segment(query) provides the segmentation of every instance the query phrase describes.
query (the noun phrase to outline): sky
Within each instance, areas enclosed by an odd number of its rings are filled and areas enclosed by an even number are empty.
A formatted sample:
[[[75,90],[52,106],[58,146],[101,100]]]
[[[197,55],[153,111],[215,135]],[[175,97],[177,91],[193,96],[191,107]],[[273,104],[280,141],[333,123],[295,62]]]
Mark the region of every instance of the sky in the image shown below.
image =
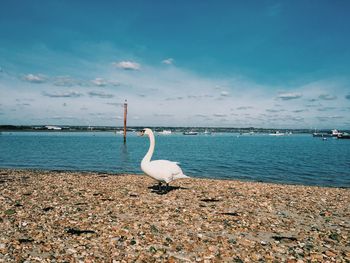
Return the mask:
[[[298,128],[322,129],[327,128],[350,129],[350,8],[350,2],[343,0],[294,0],[276,1],[272,0],[228,1],[199,0],[109,1],[66,0],[38,1],[2,0],[0,11],[0,125],[93,125],[123,126],[123,101],[128,100],[128,124],[132,126],[180,126]]]

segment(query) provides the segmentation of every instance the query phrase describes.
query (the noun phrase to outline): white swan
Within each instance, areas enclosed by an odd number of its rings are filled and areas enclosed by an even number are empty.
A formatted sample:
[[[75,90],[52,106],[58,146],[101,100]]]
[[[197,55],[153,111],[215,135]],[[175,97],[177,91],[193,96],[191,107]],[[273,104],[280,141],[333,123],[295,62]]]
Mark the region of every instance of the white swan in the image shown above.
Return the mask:
[[[153,133],[151,129],[145,128],[140,134],[141,136],[148,135],[150,140],[150,146],[148,151],[141,162],[141,168],[144,173],[150,177],[158,181],[160,189],[162,182],[166,183],[168,189],[169,183],[174,180],[184,178],[190,178],[184,174],[183,175],[182,169],[177,165],[179,163],[166,160],[159,160],[151,161],[155,146],[155,138]]]

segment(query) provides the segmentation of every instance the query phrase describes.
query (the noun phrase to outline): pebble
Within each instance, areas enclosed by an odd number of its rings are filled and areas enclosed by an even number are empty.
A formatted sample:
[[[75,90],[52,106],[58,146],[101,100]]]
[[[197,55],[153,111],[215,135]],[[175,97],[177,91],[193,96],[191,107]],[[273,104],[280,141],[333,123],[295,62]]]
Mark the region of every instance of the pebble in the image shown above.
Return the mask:
[[[333,252],[329,250],[325,252],[325,255],[329,257],[336,257],[336,254]]]
[[[70,248],[68,248],[67,251],[68,254],[76,254],[77,252],[77,250]]]
[[[260,243],[261,245],[265,246],[269,243],[266,241],[262,240]]]

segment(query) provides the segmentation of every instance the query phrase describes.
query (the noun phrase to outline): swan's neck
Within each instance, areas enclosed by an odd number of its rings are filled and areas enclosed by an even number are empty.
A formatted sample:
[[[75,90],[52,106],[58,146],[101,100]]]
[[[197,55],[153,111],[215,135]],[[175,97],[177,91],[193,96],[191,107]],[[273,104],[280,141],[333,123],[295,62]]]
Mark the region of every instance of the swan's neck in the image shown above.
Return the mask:
[[[154,151],[155,143],[155,139],[153,133],[151,133],[150,135],[149,133],[150,145],[149,149],[148,151],[144,157],[142,161],[142,163],[146,163],[150,162]]]

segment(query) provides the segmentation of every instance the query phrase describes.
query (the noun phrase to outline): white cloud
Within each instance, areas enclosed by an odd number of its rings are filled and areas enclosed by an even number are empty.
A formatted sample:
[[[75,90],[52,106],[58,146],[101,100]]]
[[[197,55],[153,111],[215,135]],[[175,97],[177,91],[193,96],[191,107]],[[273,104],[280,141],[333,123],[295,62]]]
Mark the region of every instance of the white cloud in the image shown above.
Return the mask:
[[[92,97],[107,98],[112,98],[115,96],[112,94],[108,94],[104,92],[98,91],[91,91],[87,93],[90,95],[88,96]]]
[[[38,75],[30,74],[28,74],[23,77],[24,80],[32,83],[42,83],[46,81],[46,77],[45,76],[40,74]]]
[[[291,92],[289,93],[280,93],[278,96],[279,99],[285,100],[289,100],[298,99],[302,97],[302,94],[301,93],[297,93]]]
[[[90,82],[96,86],[103,87],[107,85],[108,83],[107,81],[102,78],[95,78],[94,80],[90,80],[92,81]]]
[[[174,63],[174,59],[172,58],[168,58],[164,60],[163,59],[162,63],[168,65],[172,65]]]
[[[298,113],[307,112],[310,110],[306,109],[296,109],[298,110],[294,110],[291,112]]]
[[[112,64],[119,68],[126,70],[139,70],[140,68],[140,64],[135,62],[129,61],[123,61],[116,63],[118,62],[116,62]]]
[[[83,96],[83,94],[75,91],[70,91],[66,92],[57,92],[51,93],[47,92],[43,92],[42,95],[47,97],[56,98],[77,98]]]
[[[222,91],[220,94],[220,96],[225,97],[231,96],[228,94],[230,93],[226,91]]]
[[[276,113],[286,111],[282,109],[266,109],[266,112],[272,113]]]
[[[206,118],[208,117],[208,115],[202,114],[196,114],[195,117]]]
[[[227,117],[227,114],[217,113],[213,114],[214,117]]]

